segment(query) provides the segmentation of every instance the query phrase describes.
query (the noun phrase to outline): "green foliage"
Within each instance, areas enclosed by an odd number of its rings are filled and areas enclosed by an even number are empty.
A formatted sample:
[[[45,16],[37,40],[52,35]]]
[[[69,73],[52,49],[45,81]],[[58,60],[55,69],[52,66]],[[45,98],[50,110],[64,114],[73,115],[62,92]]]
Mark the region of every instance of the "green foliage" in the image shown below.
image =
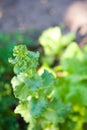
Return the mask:
[[[17,46],[15,46],[13,53],[13,58],[9,59],[9,61],[13,64],[14,68],[15,75],[11,81],[15,97],[19,99],[19,104],[16,108],[15,113],[20,113],[24,120],[29,123],[29,130],[68,130],[66,129],[73,130],[84,130],[83,127],[86,122],[87,124],[87,97],[86,99],[87,91],[87,51],[86,46],[81,50],[77,44],[75,43],[71,43],[64,51],[60,58],[60,64],[57,66],[53,68],[49,68],[50,71],[44,70],[43,69],[43,73],[39,73],[39,71],[37,70],[39,54],[38,52],[32,52],[27,50],[26,46],[21,45]],[[49,72],[54,71],[53,72],[53,74]]]
[[[22,105],[24,107],[25,102],[28,104],[26,108],[26,111],[29,111],[29,117],[32,117],[27,120],[29,123],[30,121],[29,129],[39,129],[39,126],[44,129],[52,122],[53,125],[55,122],[51,120],[49,123],[49,119],[45,113],[49,113],[49,111],[53,111],[55,114],[54,107],[56,107],[52,105],[52,101],[53,103],[55,99],[56,100],[54,96],[53,96],[55,92],[53,89],[55,82],[56,82],[54,77],[52,74],[45,70],[43,74],[40,76],[37,71],[36,69],[38,61],[39,55],[38,53],[31,52],[27,50],[25,46],[19,45],[21,46],[16,46],[14,49],[14,51],[13,56],[16,58],[8,60],[14,65],[14,69],[17,65],[21,65],[19,71],[14,71],[17,76],[15,76],[12,80],[13,88],[15,96],[21,101],[19,106],[16,109],[16,114],[17,112],[17,111],[23,115],[21,116],[24,116],[25,121],[27,119],[26,114],[24,115],[25,112],[22,113],[24,114],[22,114],[21,109],[23,110]],[[46,125],[42,126],[43,125],[36,123],[40,120],[43,120],[39,122],[44,122],[44,118],[47,120]],[[24,68],[22,63],[26,63],[26,65]],[[19,62],[16,62],[17,59],[19,59],[20,56],[20,58]],[[34,121],[35,119],[35,125],[34,123],[33,119]],[[23,50],[25,50],[24,52],[23,54]],[[47,78],[48,76],[48,80]],[[25,111],[25,108],[24,110]],[[19,111],[20,109],[20,112]]]
[[[60,27],[55,27],[47,30],[43,32],[39,39],[40,44],[43,46],[45,55],[40,58],[41,67],[38,63],[39,57],[39,53],[30,51],[27,50],[26,46],[17,44],[25,44],[33,49],[33,44],[35,48],[37,45],[37,41],[36,37],[32,37],[35,32],[30,32],[29,31],[30,35],[25,34],[24,36],[21,32],[17,32],[11,35],[7,34],[0,34],[0,92],[0,130],[6,130],[4,129],[13,130],[20,130],[16,117],[13,112],[13,107],[18,104],[15,110],[15,113],[21,114],[21,115],[28,124],[29,122],[28,130],[68,130],[66,129],[73,130],[86,130],[87,128],[84,128],[84,125],[87,125],[87,86],[87,45],[80,49],[77,43],[73,42],[75,35],[71,33],[64,35],[62,33]],[[11,81],[12,86],[15,97],[19,100],[19,105],[17,101],[13,96],[10,84],[10,80],[13,74],[12,70],[12,66],[14,67],[14,71],[15,75]],[[10,66],[8,63],[8,59],[12,54],[12,50],[14,47],[13,54],[13,58],[9,59],[12,65]],[[8,126],[4,124],[8,124]],[[56,65],[55,63],[56,60]]]
[[[16,117],[12,110],[13,108],[13,107],[17,102],[14,98],[12,94],[12,91],[10,83],[11,78],[11,74],[12,70],[8,63],[8,57],[12,55],[12,50],[15,44],[13,43],[11,43],[10,36],[9,34],[4,34],[0,33],[0,130],[8,129],[11,130],[19,130],[19,125],[16,119]],[[6,124],[8,125],[5,125]]]

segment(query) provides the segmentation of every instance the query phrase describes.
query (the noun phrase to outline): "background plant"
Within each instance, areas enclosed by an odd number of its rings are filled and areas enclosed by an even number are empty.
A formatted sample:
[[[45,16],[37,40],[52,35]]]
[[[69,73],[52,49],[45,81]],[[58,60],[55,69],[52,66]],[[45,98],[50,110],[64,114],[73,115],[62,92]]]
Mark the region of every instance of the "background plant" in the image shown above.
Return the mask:
[[[66,34],[63,34],[61,28],[58,26],[54,27],[51,27],[43,31],[40,37],[39,38],[39,42],[42,46],[44,50],[45,55],[42,57],[42,60],[43,64],[50,65],[52,65],[56,59],[56,55],[58,58],[58,56],[60,57],[65,47],[66,47],[75,40],[75,33],[70,32]]]

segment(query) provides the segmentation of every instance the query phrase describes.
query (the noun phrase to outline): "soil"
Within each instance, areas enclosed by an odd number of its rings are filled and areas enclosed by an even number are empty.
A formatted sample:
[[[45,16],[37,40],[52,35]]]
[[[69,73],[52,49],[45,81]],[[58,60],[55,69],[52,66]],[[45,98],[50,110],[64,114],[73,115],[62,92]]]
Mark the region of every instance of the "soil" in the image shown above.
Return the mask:
[[[0,0],[0,32],[14,32],[16,30],[22,30],[38,28],[43,29],[48,27],[57,25],[64,26],[64,24],[63,17],[64,19],[66,9],[68,8],[70,4],[71,4],[75,1],[78,1],[76,0]]]

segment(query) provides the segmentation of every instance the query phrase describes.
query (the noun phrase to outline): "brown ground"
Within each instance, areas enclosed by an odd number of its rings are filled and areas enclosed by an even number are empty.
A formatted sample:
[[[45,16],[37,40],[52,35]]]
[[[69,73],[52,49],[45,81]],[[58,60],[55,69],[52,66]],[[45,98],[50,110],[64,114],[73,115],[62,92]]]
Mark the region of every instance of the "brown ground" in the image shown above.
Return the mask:
[[[65,16],[65,12],[67,8],[72,2],[76,1],[78,0],[0,0],[0,32],[12,32],[19,29],[26,29],[39,28],[41,29],[46,28],[50,26],[58,25],[62,25],[63,27],[63,16]]]

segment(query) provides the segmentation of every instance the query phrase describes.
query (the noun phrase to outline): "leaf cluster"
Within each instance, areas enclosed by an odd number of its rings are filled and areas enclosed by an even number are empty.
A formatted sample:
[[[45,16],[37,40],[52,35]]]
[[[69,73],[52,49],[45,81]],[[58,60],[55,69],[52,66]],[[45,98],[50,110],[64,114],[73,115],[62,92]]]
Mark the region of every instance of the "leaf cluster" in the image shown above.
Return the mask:
[[[46,53],[47,58],[49,58],[49,55],[53,56],[60,60],[59,62],[56,66],[50,67],[49,63],[48,66],[42,66],[38,71],[38,65],[39,53],[37,52],[32,52],[27,49],[24,45],[15,46],[13,52],[13,58],[9,59],[9,63],[13,64],[14,70],[15,75],[11,81],[15,97],[19,99],[19,105],[15,108],[15,113],[19,113],[29,125],[28,129],[31,130],[68,130],[66,129],[73,130],[84,130],[84,125],[87,124],[87,97],[86,99],[87,91],[87,46],[84,46],[82,50],[79,47],[76,42],[72,42],[66,46],[66,49],[63,49],[65,46],[62,48],[62,52],[59,58],[59,52],[57,46],[57,51],[54,50],[54,54],[52,49],[49,53]],[[55,46],[55,40],[54,36],[56,35],[51,35],[50,38],[54,39],[54,41],[51,46]],[[49,48],[48,46],[49,42],[46,43],[46,39],[42,39],[45,41],[44,51],[46,46]],[[59,28],[55,28],[54,34],[58,35],[57,34],[57,30],[58,32]],[[58,42],[59,37],[56,37],[57,39],[56,44],[60,44]],[[46,38],[48,37],[48,33],[46,33]],[[53,34],[53,30],[49,30],[52,32]]]

